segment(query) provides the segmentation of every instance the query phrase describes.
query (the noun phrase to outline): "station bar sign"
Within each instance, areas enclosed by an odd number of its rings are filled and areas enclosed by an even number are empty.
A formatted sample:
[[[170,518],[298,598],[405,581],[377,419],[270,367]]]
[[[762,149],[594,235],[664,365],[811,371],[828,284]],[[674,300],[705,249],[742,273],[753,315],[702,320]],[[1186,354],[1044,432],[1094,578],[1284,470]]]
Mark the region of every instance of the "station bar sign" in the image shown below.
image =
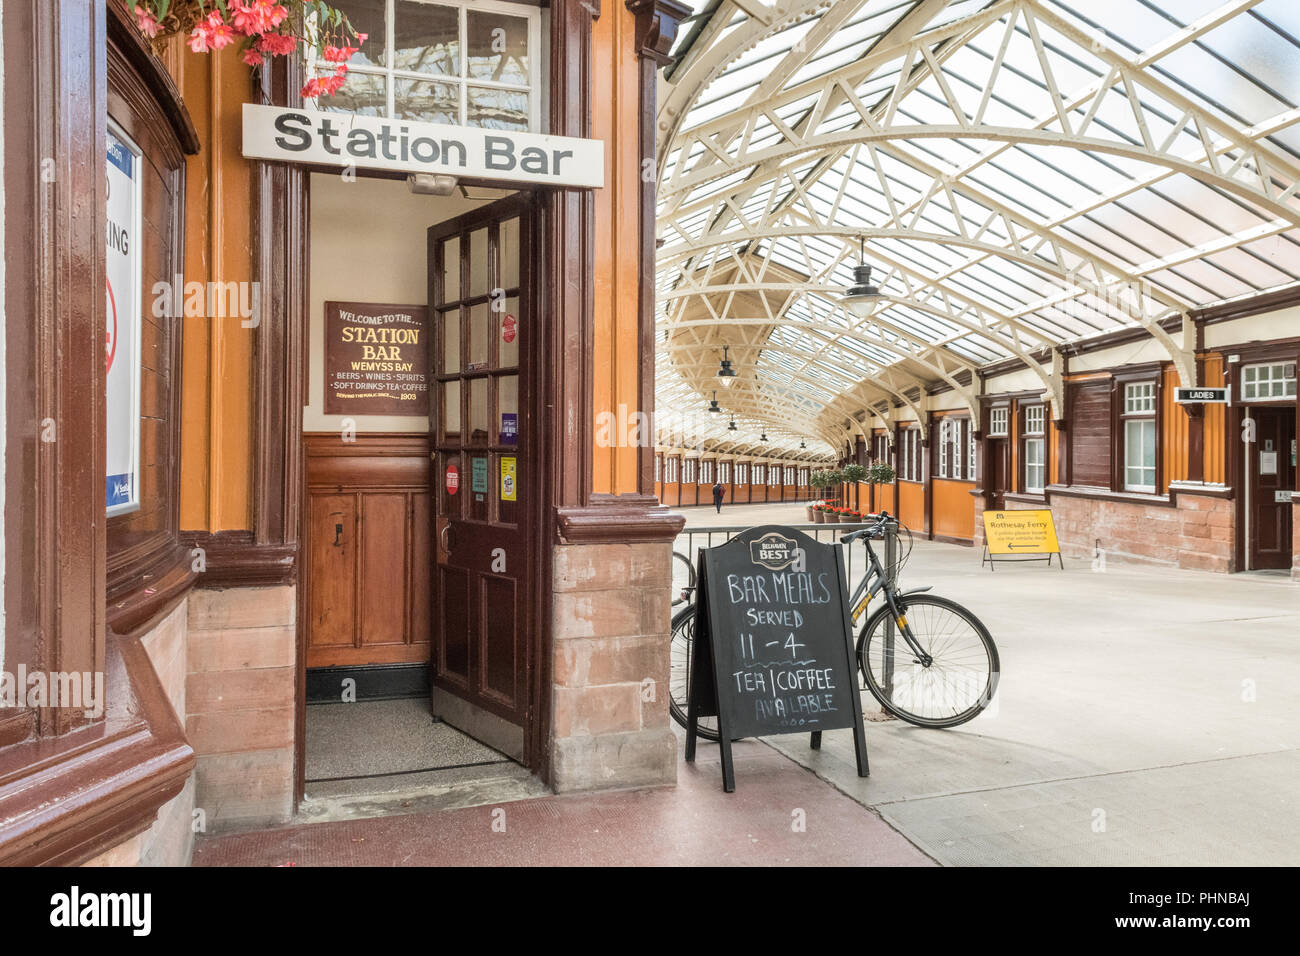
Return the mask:
[[[400,120],[354,114],[243,104],[243,155],[247,158],[334,166],[449,175],[461,178],[579,187],[604,186],[604,143],[598,140]]]
[[[1177,387],[1175,391],[1175,403],[1195,403],[1226,404],[1228,400],[1228,389],[1223,387]]]

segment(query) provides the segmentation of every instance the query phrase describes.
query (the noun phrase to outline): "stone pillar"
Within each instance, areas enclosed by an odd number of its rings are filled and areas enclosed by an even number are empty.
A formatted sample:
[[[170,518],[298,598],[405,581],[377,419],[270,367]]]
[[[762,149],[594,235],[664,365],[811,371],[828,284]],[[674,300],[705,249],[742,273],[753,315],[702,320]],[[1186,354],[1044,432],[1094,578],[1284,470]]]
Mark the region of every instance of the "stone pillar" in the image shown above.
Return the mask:
[[[550,777],[556,793],[676,783],[677,743],[669,724],[668,694],[672,542],[685,520],[639,495],[603,496],[589,508],[560,510],[561,539],[553,551]]]

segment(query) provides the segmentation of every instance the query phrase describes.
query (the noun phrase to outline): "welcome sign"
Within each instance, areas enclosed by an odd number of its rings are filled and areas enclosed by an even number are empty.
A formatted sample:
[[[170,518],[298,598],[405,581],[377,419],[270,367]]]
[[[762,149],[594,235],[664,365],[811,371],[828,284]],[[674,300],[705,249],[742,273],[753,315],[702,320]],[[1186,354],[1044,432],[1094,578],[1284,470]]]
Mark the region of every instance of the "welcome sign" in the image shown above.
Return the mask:
[[[247,104],[243,108],[243,155],[247,158],[336,166],[449,175],[464,178],[583,187],[604,186],[604,143],[598,140],[391,119],[360,115]]]

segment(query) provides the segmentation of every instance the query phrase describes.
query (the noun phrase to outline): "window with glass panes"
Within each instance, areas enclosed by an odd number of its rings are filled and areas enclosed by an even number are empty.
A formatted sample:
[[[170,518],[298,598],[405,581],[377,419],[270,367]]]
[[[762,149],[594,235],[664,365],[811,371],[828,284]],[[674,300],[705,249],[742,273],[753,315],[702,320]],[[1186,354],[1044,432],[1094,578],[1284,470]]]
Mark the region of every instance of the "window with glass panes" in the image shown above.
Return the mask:
[[[749,467],[748,463],[741,462],[736,464],[736,483],[743,485],[748,483],[749,479]]]
[[[1033,493],[1041,493],[1044,489],[1046,476],[1045,405],[1025,405],[1023,426],[1024,432],[1023,442],[1024,458],[1024,490]]]
[[[1009,417],[1009,410],[1008,406],[999,406],[990,409],[990,425],[989,434],[993,437],[1002,437],[1008,435]]]
[[[654,479],[657,483],[662,481],[662,456],[656,455],[654,465]]]
[[[1124,449],[1123,460],[1124,464],[1123,481],[1125,490],[1154,493],[1156,489],[1156,387],[1154,382],[1125,384],[1122,418]]]
[[[671,483],[677,482],[678,478],[678,459],[674,457],[666,459],[665,464],[665,481]]]
[[[726,461],[721,461],[718,465],[718,480],[723,483],[730,483],[731,477],[731,463]]]
[[[422,0],[332,0],[357,30],[370,36],[349,62],[346,82],[336,95],[319,99],[317,109],[414,121],[517,131],[540,131],[540,9],[526,5],[488,0],[429,2]],[[322,74],[332,73],[335,65],[321,61],[314,68]]]
[[[1241,397],[1243,401],[1255,401],[1273,399],[1295,398],[1297,394],[1297,367],[1295,363],[1275,363],[1246,366],[1241,369]]]

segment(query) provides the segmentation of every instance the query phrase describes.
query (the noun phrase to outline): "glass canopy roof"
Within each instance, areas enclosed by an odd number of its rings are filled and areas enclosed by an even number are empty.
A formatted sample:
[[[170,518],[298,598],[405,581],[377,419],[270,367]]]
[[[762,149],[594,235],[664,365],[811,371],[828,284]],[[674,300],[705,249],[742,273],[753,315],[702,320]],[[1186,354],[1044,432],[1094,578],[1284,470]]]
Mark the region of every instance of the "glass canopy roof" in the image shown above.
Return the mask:
[[[918,404],[924,388],[945,382],[973,403],[975,370],[994,362],[1035,353],[1119,328],[1146,327],[1184,375],[1193,367],[1183,320],[1192,310],[1300,282],[1300,7],[1291,0],[954,0],[696,0],[662,81],[658,118],[657,405],[661,421],[680,421],[703,412],[712,396],[724,344],[741,375],[717,399],[745,428],[695,442],[712,445],[765,429],[773,447],[826,458],[868,427],[873,408]],[[882,298],[854,312],[842,301],[863,248]]]

